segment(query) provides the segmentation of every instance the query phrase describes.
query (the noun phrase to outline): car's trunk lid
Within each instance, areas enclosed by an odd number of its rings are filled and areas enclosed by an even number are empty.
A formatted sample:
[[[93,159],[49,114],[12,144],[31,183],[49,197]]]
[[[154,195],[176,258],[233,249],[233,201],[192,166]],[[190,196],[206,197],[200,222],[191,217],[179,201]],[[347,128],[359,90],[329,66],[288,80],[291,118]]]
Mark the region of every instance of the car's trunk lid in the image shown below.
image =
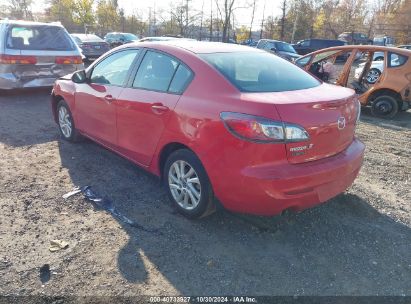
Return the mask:
[[[348,147],[353,140],[358,108],[358,102],[356,97],[352,90],[325,84],[314,88],[303,90],[283,92],[263,93],[260,95],[259,99],[263,98],[265,102],[269,102],[275,104],[277,110],[283,122],[287,123],[296,124],[304,128],[309,133],[309,140],[298,142],[286,142],[287,158],[290,163],[299,163],[311,161],[332,156],[342,151]]]

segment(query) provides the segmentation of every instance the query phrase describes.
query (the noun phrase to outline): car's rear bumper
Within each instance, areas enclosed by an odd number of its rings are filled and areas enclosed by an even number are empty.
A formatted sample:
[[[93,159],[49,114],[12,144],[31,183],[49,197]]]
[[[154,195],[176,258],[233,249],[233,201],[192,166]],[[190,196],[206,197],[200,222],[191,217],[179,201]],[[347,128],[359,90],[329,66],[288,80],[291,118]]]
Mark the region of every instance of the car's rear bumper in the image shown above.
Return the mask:
[[[356,138],[346,150],[334,156],[316,161],[298,164],[281,163],[253,166],[248,167],[243,169],[240,181],[234,181],[230,191],[223,191],[227,194],[219,198],[225,207],[231,211],[269,216],[279,214],[286,210],[300,211],[324,202],[343,192],[351,185],[358,174],[362,164],[365,145]]]
[[[56,79],[65,75],[72,73],[77,70],[84,68],[84,65],[67,64],[69,65],[57,65],[57,64],[49,66],[29,65],[16,65],[0,64],[0,89],[7,90],[22,88],[47,87],[52,87]]]

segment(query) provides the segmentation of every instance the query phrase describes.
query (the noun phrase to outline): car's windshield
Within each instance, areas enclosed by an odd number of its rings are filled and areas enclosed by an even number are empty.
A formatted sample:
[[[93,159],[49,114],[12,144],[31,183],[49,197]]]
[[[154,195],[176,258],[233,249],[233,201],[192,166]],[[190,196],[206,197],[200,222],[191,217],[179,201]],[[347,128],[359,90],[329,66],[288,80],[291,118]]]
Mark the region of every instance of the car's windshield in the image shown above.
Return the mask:
[[[6,46],[11,49],[34,50],[74,50],[75,46],[68,34],[62,27],[45,25],[14,25],[9,28],[6,38]]]
[[[246,92],[275,92],[299,90],[311,88],[320,85],[319,81],[309,74],[293,64],[275,55],[264,52],[231,52],[227,53],[219,53],[201,54],[200,56],[213,66],[231,82],[235,86],[241,91]]]
[[[278,51],[282,51],[292,53],[296,53],[295,49],[290,44],[282,42],[276,42],[276,48]]]
[[[125,35],[124,33],[124,37],[128,40],[138,40],[138,37],[135,35],[130,33],[126,33]]]

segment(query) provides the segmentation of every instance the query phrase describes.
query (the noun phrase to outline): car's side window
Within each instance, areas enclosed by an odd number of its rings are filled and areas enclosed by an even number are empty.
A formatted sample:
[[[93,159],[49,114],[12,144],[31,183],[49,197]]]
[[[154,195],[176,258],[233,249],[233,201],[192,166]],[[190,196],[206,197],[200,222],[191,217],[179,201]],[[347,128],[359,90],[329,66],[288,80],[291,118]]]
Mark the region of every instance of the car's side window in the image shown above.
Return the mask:
[[[133,83],[133,88],[138,88],[163,92],[167,92],[173,77],[179,64],[179,62],[168,56],[164,54],[151,51],[147,51],[140,65]]]
[[[389,56],[388,67],[397,67],[401,66],[406,63],[406,62],[408,59],[408,57],[394,53],[391,53],[390,51],[388,58]]]
[[[178,94],[183,92],[188,85],[191,80],[193,75],[191,71],[187,68],[184,65],[180,64],[177,69],[177,70],[169,87],[169,92]]]
[[[122,86],[126,79],[129,70],[134,60],[139,54],[139,50],[135,49],[128,50],[117,52],[111,55],[100,62],[94,67],[90,78],[90,82],[92,83],[108,85]]]
[[[274,48],[275,50],[275,44],[272,42],[267,42],[266,47],[265,45],[265,49],[270,51]]]
[[[264,49],[266,44],[266,41],[262,40],[261,39],[257,46],[257,48],[262,49]]]
[[[311,41],[305,40],[301,43],[301,47],[306,47],[310,46],[310,42]]]

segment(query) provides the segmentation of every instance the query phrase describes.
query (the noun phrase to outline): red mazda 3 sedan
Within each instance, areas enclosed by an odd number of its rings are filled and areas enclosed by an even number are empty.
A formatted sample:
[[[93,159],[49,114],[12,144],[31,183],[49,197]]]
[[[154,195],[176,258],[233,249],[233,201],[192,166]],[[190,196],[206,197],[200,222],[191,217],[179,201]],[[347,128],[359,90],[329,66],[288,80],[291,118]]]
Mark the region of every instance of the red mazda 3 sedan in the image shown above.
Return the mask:
[[[214,212],[217,198],[227,210],[260,215],[276,215],[286,210],[299,211],[326,201],[342,192],[353,183],[362,165],[364,146],[354,135],[361,108],[353,90],[323,83],[293,64],[279,57],[257,49],[229,44],[186,41],[129,43],[104,55],[84,71],[79,71],[56,81],[52,94],[52,109],[63,139],[74,142],[81,136],[86,136],[162,178],[170,198],[178,210],[187,217],[196,218]]]

